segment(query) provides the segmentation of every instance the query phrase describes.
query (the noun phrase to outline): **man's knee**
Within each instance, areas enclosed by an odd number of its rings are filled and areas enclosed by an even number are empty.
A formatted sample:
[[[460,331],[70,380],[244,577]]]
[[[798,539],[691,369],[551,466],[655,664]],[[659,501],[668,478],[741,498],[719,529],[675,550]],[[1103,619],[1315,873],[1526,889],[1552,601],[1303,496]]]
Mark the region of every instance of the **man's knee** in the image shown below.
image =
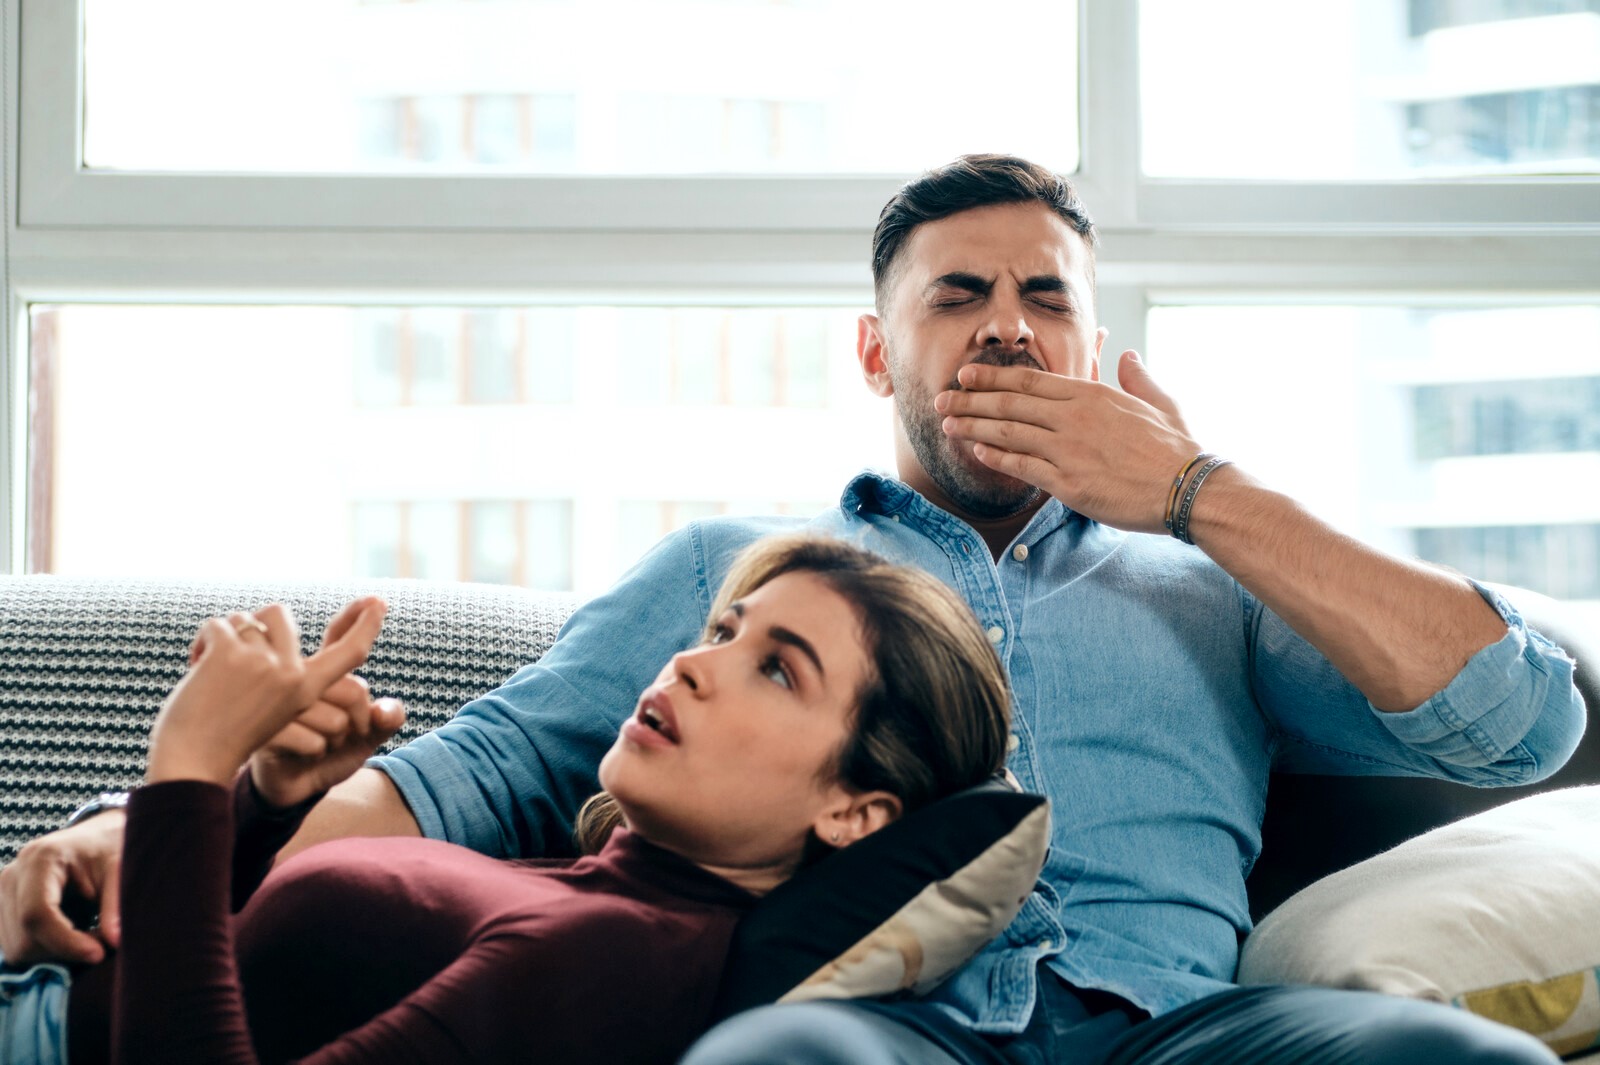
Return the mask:
[[[944,1060],[942,1056],[925,1059],[909,1048],[914,1044],[927,1045],[911,1031],[880,1014],[845,1003],[812,1003],[764,1007],[744,1012],[716,1026],[692,1046],[679,1065],[899,1065],[922,1060]]]
[[[1410,1012],[1373,1026],[1361,1035],[1362,1061],[1378,1065],[1549,1065],[1559,1060],[1541,1041],[1526,1033],[1450,1007],[1439,1006],[1432,1010]]]
[[[1109,1058],[1116,1065],[1206,1065],[1219,1059],[1249,1065],[1276,1065],[1288,1062],[1322,1065],[1548,1065],[1558,1059],[1532,1036],[1445,1005],[1369,992],[1306,987],[1248,987],[1222,993],[1136,1027]]]

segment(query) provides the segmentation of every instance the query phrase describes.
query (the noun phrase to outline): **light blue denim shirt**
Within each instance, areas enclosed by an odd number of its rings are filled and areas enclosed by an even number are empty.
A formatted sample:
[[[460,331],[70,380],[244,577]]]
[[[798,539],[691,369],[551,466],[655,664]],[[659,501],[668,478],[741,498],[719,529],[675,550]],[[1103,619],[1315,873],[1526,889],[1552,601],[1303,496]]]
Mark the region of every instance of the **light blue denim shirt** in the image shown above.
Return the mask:
[[[1489,592],[1484,595],[1508,622],[1507,636],[1475,655],[1448,687],[1409,713],[1380,713],[1321,656],[1197,549],[1163,537],[1120,533],[1048,501],[996,563],[977,532],[898,481],[866,472],[848,484],[839,507],[812,520],[727,518],[698,522],[661,542],[610,592],[577,610],[548,653],[439,729],[374,764],[391,775],[426,834],[506,857],[566,851],[577,806],[596,789],[595,768],[642,691],[672,654],[697,640],[720,582],[738,551],[759,536],[802,526],[835,535],[939,576],[967,598],[1008,666],[1015,698],[1015,740],[1008,764],[1023,787],[1053,800],[1052,846],[1039,885],[1006,933],[930,996],[939,1006],[982,1032],[1020,1032],[1032,1012],[1039,959],[1076,986],[1111,990],[1156,1015],[1224,987],[1234,974],[1240,938],[1250,929],[1244,880],[1257,856],[1269,770],[1433,775],[1474,784],[1522,784],[1554,771],[1574,749],[1584,725],[1570,660]]]

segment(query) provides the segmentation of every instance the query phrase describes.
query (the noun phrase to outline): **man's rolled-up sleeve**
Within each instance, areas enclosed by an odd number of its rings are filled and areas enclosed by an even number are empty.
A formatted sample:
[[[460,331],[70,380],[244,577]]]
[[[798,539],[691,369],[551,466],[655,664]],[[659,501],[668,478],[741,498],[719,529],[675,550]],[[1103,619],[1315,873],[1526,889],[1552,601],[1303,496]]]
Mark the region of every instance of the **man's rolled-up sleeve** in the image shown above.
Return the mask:
[[[1524,785],[1555,773],[1576,748],[1584,730],[1585,706],[1573,682],[1573,660],[1560,648],[1527,625],[1516,609],[1493,591],[1477,585],[1478,591],[1507,624],[1504,636],[1474,654],[1448,685],[1417,707],[1404,712],[1384,712],[1375,707],[1321,655],[1272,612],[1245,593],[1256,697],[1275,730],[1275,769],[1294,773],[1431,776],[1479,786]]]
[[[1573,682],[1573,660],[1560,648],[1527,625],[1519,613],[1501,596],[1479,584],[1478,591],[1506,622],[1507,634],[1474,655],[1446,687],[1417,708],[1400,713],[1373,712],[1386,728],[1406,746],[1442,763],[1467,769],[1491,768],[1501,771],[1487,779],[1468,779],[1472,783],[1529,783],[1554,774],[1575,750],[1583,734],[1587,710]]]

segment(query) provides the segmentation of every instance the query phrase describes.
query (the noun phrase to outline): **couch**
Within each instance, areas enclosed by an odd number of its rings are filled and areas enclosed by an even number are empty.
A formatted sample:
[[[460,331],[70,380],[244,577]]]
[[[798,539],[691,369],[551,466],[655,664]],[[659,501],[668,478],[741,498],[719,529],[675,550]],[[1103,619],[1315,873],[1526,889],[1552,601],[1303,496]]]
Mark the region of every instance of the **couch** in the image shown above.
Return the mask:
[[[283,583],[28,577],[0,577],[0,863],[9,861],[24,842],[60,825],[74,808],[101,791],[130,787],[142,777],[144,741],[157,707],[183,671],[187,647],[198,624],[208,616],[276,601],[290,605],[300,619],[308,646],[340,605],[357,595],[377,592],[391,605],[385,629],[364,672],[376,693],[401,696],[410,715],[398,743],[447,721],[462,703],[492,688],[545,649],[577,602],[570,596],[500,586],[414,581]],[[1248,881],[1252,913],[1259,918],[1314,881],[1437,826],[1526,795],[1568,786],[1600,784],[1600,730],[1591,730],[1574,759],[1552,779],[1523,789],[1477,790],[1443,782],[1390,778],[1276,777],[1269,791],[1263,852]],[[1579,659],[1578,682],[1590,707],[1600,706],[1593,663],[1600,659],[1600,636],[1574,608],[1510,588],[1506,594],[1536,626]]]

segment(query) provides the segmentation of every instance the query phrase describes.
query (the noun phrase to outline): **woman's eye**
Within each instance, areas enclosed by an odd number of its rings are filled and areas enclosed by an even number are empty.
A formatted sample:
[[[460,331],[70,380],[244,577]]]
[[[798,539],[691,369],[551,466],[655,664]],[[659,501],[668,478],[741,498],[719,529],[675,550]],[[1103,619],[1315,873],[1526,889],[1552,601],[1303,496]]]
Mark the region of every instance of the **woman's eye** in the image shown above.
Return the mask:
[[[730,627],[724,624],[719,623],[712,630],[707,639],[707,643],[722,643],[732,638],[733,633]]]
[[[792,680],[788,671],[779,656],[771,655],[762,662],[761,668],[762,674],[787,689],[793,689]]]

